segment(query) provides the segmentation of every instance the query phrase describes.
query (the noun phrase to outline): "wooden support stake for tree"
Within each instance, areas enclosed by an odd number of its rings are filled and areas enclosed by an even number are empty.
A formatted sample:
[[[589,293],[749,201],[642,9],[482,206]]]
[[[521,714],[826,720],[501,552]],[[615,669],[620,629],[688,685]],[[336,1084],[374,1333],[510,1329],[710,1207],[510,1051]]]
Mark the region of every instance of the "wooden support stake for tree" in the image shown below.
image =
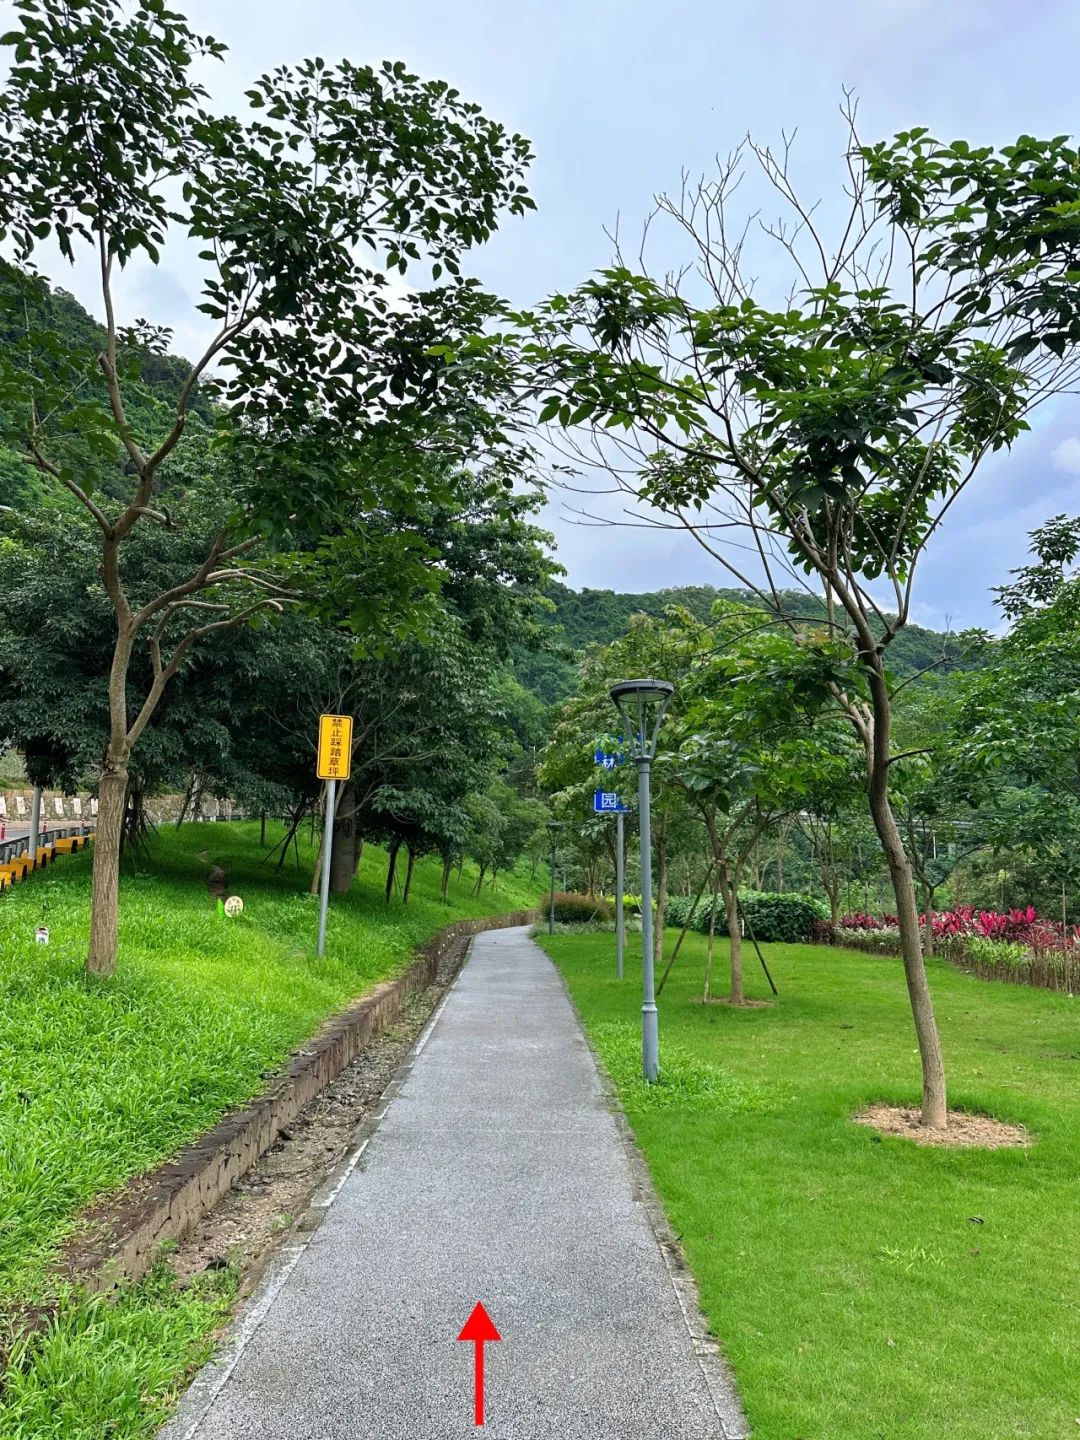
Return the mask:
[[[658,998],[663,990],[667,979],[676,960],[683,941],[692,921],[694,914],[715,867],[715,858],[707,870],[684,925],[657,987],[656,994]]]
[[[740,912],[750,934],[751,939],[760,962],[774,996],[778,996],[778,992],[760,947],[755,936],[751,922],[745,908],[740,907]]]

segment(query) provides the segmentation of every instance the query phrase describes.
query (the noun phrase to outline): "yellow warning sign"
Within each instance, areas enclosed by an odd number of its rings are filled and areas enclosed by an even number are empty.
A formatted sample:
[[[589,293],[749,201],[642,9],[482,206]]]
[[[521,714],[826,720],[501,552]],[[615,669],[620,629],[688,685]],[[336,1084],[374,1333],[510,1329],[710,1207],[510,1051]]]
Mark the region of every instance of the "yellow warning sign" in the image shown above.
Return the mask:
[[[344,780],[349,778],[351,771],[353,717],[348,715],[324,714],[320,716],[317,767],[317,777],[326,780]]]

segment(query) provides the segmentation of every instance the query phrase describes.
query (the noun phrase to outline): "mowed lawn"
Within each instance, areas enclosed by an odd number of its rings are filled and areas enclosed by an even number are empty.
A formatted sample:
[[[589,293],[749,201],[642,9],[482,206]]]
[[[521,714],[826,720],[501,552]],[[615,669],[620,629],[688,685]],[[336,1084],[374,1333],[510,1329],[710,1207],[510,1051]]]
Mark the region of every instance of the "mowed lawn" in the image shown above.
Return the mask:
[[[1080,1436],[1080,998],[979,981],[933,961],[931,977],[950,1079],[950,1103],[1028,1126],[1033,1142],[1029,1150],[941,1150],[879,1136],[849,1118],[870,1100],[916,1103],[919,1091],[918,1059],[900,962],[810,946],[764,946],[781,997],[773,1009],[740,1010],[699,1004],[705,940],[689,936],[659,1004],[663,1084],[652,1091],[639,1079],[640,936],[629,937],[625,981],[615,980],[612,935],[543,938],[561,969],[592,1039],[604,1057],[701,1290],[703,1307],[732,1364],[756,1436],[763,1440],[988,1440]],[[749,949],[749,994],[765,999],[768,987]],[[722,993],[727,951],[718,941],[713,993]]]
[[[87,982],[84,972],[91,856],[63,860],[0,898],[0,1318],[61,1300],[55,1326],[15,1349],[0,1394],[0,1434],[7,1440],[32,1436],[89,1437],[151,1434],[172,1391],[228,1300],[219,1283],[178,1293],[163,1275],[113,1306],[88,1305],[64,1291],[49,1268],[58,1248],[86,1204],[164,1159],[259,1091],[268,1075],[332,1013],[408,965],[417,943],[454,919],[530,906],[537,888],[512,874],[473,897],[474,868],[452,879],[449,906],[439,901],[439,864],[418,861],[410,903],[384,902],[385,854],[368,846],[350,895],[332,898],[326,958],[314,959],[318,902],[308,891],[315,851],[301,843],[299,869],[291,855],[281,871],[263,862],[257,823],[164,827],[152,847],[151,863],[122,881],[120,963],[114,980]],[[220,919],[208,894],[203,850],[227,872],[229,889],[246,901],[241,917]],[[35,944],[35,926],[49,925],[50,945]],[[0,1331],[0,1353],[7,1353],[14,1330]]]

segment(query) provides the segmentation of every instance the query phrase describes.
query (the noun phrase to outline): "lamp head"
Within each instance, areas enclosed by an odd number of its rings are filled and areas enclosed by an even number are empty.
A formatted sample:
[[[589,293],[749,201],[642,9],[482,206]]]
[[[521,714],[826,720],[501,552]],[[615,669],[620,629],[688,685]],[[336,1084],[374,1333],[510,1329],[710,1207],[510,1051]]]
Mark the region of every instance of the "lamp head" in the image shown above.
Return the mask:
[[[655,755],[660,724],[674,689],[670,682],[649,678],[640,678],[617,683],[611,688],[610,695],[622,719],[634,758],[651,760]]]

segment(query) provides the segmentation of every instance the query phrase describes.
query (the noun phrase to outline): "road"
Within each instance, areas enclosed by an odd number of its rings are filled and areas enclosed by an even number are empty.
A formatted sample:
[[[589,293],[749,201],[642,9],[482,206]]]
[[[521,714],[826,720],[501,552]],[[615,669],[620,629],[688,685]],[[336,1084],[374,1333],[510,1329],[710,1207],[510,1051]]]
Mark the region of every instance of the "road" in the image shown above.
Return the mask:
[[[503,1339],[487,1346],[486,1422],[482,1433],[499,1440],[729,1440],[748,1434],[727,1375],[702,1336],[692,1293],[668,1260],[654,1227],[649,1183],[613,1112],[557,971],[524,929],[478,936],[469,961],[418,1048],[368,1147],[318,1211],[326,1216],[307,1240],[298,1239],[241,1316],[223,1355],[200,1375],[161,1440],[449,1440],[473,1431],[473,1348],[455,1339],[475,1303],[483,1301]]]

